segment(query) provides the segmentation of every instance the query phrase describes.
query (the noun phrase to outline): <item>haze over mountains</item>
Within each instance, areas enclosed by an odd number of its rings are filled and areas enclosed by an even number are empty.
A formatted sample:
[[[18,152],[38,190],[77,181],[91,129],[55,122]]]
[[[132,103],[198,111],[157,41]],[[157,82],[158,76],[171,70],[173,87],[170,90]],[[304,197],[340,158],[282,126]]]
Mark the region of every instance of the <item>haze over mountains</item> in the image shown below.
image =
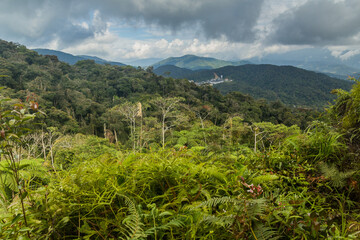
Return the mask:
[[[348,78],[348,76],[358,76],[360,72],[360,54],[352,56],[350,52],[342,52],[340,56],[336,57],[327,49],[323,48],[308,48],[306,49],[296,50],[283,53],[277,53],[269,54],[263,57],[256,57],[239,61],[226,61],[213,58],[205,58],[192,55],[186,55],[182,57],[172,58],[174,57],[168,58],[153,65],[155,69],[167,65],[171,65],[192,70],[205,69],[213,69],[226,66],[237,66],[247,64],[269,64],[282,66],[284,65],[297,67],[317,72],[321,72],[333,77],[344,79]]]
[[[201,57],[193,55],[187,55],[180,57],[173,57],[162,60],[152,65],[155,74],[178,79],[188,79],[197,82],[205,81],[214,78],[214,73],[225,78],[233,80],[212,85],[224,94],[233,91],[238,91],[252,96],[256,98],[262,98],[273,101],[279,100],[286,104],[290,105],[320,108],[332,100],[336,97],[330,94],[331,90],[337,88],[350,89],[352,82],[342,80],[330,77],[333,76],[344,79],[349,75],[356,76],[358,70],[355,66],[358,59],[356,56],[343,61],[331,55],[330,51],[323,49],[306,49],[284,53],[272,54],[262,58],[253,58],[248,61],[227,61],[214,58]],[[101,64],[123,65],[123,63],[106,61],[100,58],[83,55],[76,56],[58,51],[43,49],[35,49],[39,54],[46,55],[55,55],[61,60],[74,65],[77,61],[89,59]],[[148,64],[159,59],[155,58],[132,62],[134,67]],[[327,75],[319,73],[324,71]],[[308,71],[303,69],[309,69],[314,71]]]
[[[82,60],[93,60],[97,63],[102,64],[108,64],[122,66],[127,65],[122,63],[113,61],[109,61],[99,58],[95,56],[79,55],[78,56],[67,53],[60,51],[53,50],[47,49],[32,49],[35,51],[39,54],[42,55],[53,55],[57,56],[59,60],[70,64],[73,65]]]
[[[331,76],[334,76],[345,79],[350,75],[355,77],[359,75],[360,71],[360,54],[355,54],[349,51],[343,52],[339,52],[338,56],[334,56],[330,50],[325,48],[305,48],[307,49],[296,50],[283,53],[275,53],[267,55],[263,57],[255,57],[248,60],[252,62],[258,64],[290,65],[309,70],[318,72],[322,72],[327,74]]]
[[[185,55],[181,57],[171,57],[158,62],[153,65],[154,69],[155,69],[161,66],[169,65],[173,65],[182,68],[191,69],[189,70],[209,69],[213,69],[226,66],[235,66],[247,64],[251,63],[248,61],[230,61],[220,60],[215,58],[201,57],[193,55]]]
[[[186,55],[179,57],[170,57],[165,59],[157,58],[150,58],[125,61],[125,63],[114,61],[108,61],[94,56],[80,55],[77,56],[59,51],[47,49],[33,49],[43,55],[56,55],[60,60],[70,64],[74,64],[78,61],[86,59],[94,60],[97,63],[103,64],[139,66],[145,68],[152,65],[154,69],[164,66],[169,65],[192,70],[207,69],[213,69],[228,66],[237,66],[247,64],[269,64],[281,66],[285,65],[297,67],[312,71],[324,73],[332,77],[346,79],[350,76],[358,77],[360,72],[360,54],[355,54],[349,51],[345,52],[340,52],[337,57],[329,50],[325,48],[305,48],[307,49],[296,50],[283,53],[274,53],[261,57],[256,57],[244,60],[230,61],[213,58],[190,55]]]

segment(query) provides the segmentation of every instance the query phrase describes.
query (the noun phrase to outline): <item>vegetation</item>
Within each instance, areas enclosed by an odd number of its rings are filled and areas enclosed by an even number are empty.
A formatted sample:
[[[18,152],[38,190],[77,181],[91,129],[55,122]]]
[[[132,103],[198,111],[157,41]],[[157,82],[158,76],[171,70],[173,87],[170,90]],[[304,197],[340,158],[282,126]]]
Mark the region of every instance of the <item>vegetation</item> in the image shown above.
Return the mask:
[[[351,89],[352,82],[332,78],[324,74],[313,72],[290,66],[258,65],[253,65],[231,66],[222,67],[217,69],[209,70],[189,71],[188,69],[178,68],[174,66],[163,66],[153,71],[161,76],[169,76],[180,79],[185,78],[193,80],[196,82],[205,81],[214,78],[214,73],[225,78],[231,79],[231,82],[224,82],[213,86],[225,94],[234,91],[238,91],[248,94],[257,98],[263,98],[272,101],[278,100],[290,106],[318,108],[322,110],[328,103],[333,101],[336,98],[330,93],[332,89],[341,88],[347,90]]]
[[[287,108],[278,102],[270,103],[255,100],[238,92],[223,96],[210,87],[199,87],[188,82],[159,77],[148,71],[126,67],[96,65],[93,61],[80,62],[72,67],[51,57],[41,57],[19,45],[0,42],[1,81],[7,88],[2,89],[0,115],[0,142],[1,146],[0,177],[0,239],[360,239],[360,209],[359,202],[360,160],[358,127],[360,116],[357,110],[360,97],[360,82],[356,82],[351,91],[337,90],[338,99],[321,118],[309,111],[302,112]]]

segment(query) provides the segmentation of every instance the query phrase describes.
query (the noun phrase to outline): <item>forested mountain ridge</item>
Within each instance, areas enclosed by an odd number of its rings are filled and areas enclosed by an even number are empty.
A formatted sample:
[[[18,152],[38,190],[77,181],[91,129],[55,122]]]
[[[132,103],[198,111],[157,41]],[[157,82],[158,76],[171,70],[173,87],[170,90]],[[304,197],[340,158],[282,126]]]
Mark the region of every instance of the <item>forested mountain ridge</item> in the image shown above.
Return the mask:
[[[306,70],[290,66],[278,66],[266,64],[260,65],[249,64],[240,66],[228,66],[210,70],[203,70],[193,71],[186,69],[178,68],[175,66],[162,66],[153,71],[160,75],[178,78],[185,78],[193,80],[196,82],[205,81],[214,78],[214,73],[225,78],[231,79],[233,81],[216,84],[213,86],[218,89],[223,93],[227,93],[233,91],[237,91],[248,94],[257,98],[264,98],[271,101],[279,100],[286,104],[291,105],[322,108],[335,99],[334,95],[330,93],[332,89],[341,88],[347,90],[351,89],[352,82],[329,77],[327,75]]]
[[[154,69],[167,65],[172,65],[177,67],[184,68],[192,70],[207,69],[212,69],[230,65],[239,65],[248,64],[251,62],[247,61],[229,61],[221,60],[214,58],[205,57],[201,57],[193,55],[185,55],[181,57],[172,57],[162,60],[157,63],[153,64]]]
[[[178,79],[182,79],[186,78],[187,79],[192,80],[192,75],[196,73],[194,72],[201,71],[203,70],[190,70],[192,69],[178,67],[174,65],[162,65],[154,69],[153,72],[158,75],[166,77],[170,77]]]
[[[351,82],[343,82],[314,73],[299,70],[295,72],[294,69],[289,66],[257,65],[242,65],[246,62],[237,63],[210,58],[203,58],[191,55],[187,55],[179,58],[170,58],[162,61],[154,66],[159,66],[154,71],[155,73],[166,77],[185,78],[197,81],[203,81],[213,78],[215,71],[220,77],[220,74],[235,81],[213,85],[223,93],[227,93],[230,91],[239,91],[257,98],[263,98],[272,101],[279,100],[286,104],[304,107],[313,107],[321,109],[330,102],[334,100],[334,95],[330,94],[330,91],[335,88],[342,88],[348,90],[351,86]],[[107,64],[123,66],[125,64],[114,62],[110,62],[96,57],[84,56],[75,56],[61,52],[45,49],[36,49],[34,50],[43,55],[56,55],[58,59],[74,65],[78,61],[89,59],[101,64]],[[186,67],[199,69],[201,64],[204,68],[215,68],[214,70],[192,70],[185,68],[180,68],[175,65],[188,66]],[[173,65],[161,65],[164,63],[175,64]],[[228,65],[237,65],[240,64],[243,66],[226,66]],[[226,67],[216,68],[218,66],[224,66]]]

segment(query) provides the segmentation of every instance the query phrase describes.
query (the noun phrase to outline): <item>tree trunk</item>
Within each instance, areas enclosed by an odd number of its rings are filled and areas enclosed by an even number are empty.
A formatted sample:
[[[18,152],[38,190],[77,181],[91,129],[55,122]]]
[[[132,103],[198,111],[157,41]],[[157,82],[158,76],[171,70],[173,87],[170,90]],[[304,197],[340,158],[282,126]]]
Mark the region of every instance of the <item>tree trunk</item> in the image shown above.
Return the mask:
[[[114,134],[116,146],[118,145],[118,141],[117,134],[116,130],[114,130]]]
[[[41,138],[43,150],[44,159],[46,162],[46,148],[44,140],[44,131],[42,127],[42,133]]]
[[[165,118],[163,118],[162,125],[162,146],[164,150],[165,140]]]

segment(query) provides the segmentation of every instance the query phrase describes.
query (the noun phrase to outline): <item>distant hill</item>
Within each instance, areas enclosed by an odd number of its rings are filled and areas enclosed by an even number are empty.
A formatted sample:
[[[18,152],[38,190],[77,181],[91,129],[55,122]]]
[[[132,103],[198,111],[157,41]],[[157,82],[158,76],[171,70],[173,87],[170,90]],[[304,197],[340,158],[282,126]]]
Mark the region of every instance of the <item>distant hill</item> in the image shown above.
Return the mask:
[[[235,67],[229,66],[218,69],[215,71],[219,76],[222,75],[227,78],[231,79],[234,81],[213,85],[223,93],[227,93],[233,91],[238,91],[249,94],[257,98],[264,98],[270,100],[274,100],[278,99],[287,104],[294,105],[317,107],[322,107],[333,100],[335,96],[331,94],[331,90],[339,88],[349,90],[353,83],[351,82],[332,78],[324,74],[314,72],[290,66],[258,65],[246,65]],[[213,71],[201,71],[193,74],[192,79],[197,80],[201,79],[205,80],[213,77]]]
[[[126,62],[129,66],[130,65],[136,67],[140,66],[143,67],[147,67],[152,65],[162,60],[161,58],[146,58],[144,59],[140,59],[132,61]]]
[[[96,63],[101,64],[108,64],[121,66],[125,66],[125,64],[119,62],[115,62],[109,61],[93,56],[81,55],[77,56],[67,53],[60,51],[53,50],[47,49],[32,49],[37,52],[39,53],[37,54],[44,55],[53,55],[57,56],[59,60],[70,64],[73,65],[82,60],[94,60]]]
[[[214,72],[219,76],[223,75],[224,77],[233,80],[230,82],[226,82],[212,85],[219,90],[224,94],[229,92],[236,91],[252,95],[256,98],[264,98],[271,101],[280,100],[286,104],[299,106],[321,108],[336,97],[330,93],[332,89],[342,88],[348,90],[351,88],[352,82],[329,77],[326,75],[290,66],[258,65],[250,64],[239,66],[228,66],[216,69],[206,70],[200,70],[194,71],[173,66],[163,66],[153,70],[157,75],[169,76],[180,79],[185,78],[193,80],[197,82],[205,81],[214,78]]]
[[[275,53],[269,54],[265,56],[260,57],[256,57],[247,59],[253,63],[260,64],[287,65],[290,65],[309,70],[324,73],[330,76],[336,76],[345,80],[349,75],[354,77],[356,73],[360,72],[360,54],[355,54],[348,57],[342,58],[334,56],[331,51],[325,48],[307,48],[305,49],[295,50],[283,53]],[[346,52],[342,52],[341,55],[349,54]]]
[[[172,65],[163,65],[165,66],[161,66],[153,70],[154,73],[160,76],[176,78],[177,79],[182,79],[184,78],[191,79],[192,73],[193,75],[195,71],[186,68],[182,68]]]
[[[169,65],[173,65],[177,67],[191,69],[189,70],[209,69],[213,69],[225,66],[236,66],[251,63],[248,61],[238,61],[236,62],[221,60],[215,58],[201,57],[193,55],[184,55],[186,56],[178,57],[171,57],[163,60],[153,65],[154,69],[156,69],[162,66]]]

